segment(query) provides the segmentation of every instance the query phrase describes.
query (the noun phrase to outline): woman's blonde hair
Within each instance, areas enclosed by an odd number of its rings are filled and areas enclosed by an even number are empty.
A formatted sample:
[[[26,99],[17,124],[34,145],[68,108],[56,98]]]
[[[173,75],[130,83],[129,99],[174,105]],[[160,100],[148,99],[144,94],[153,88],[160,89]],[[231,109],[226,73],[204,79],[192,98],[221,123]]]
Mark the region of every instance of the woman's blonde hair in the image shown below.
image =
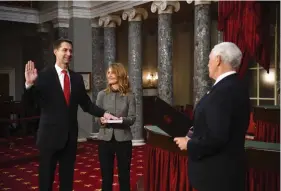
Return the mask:
[[[110,68],[113,71],[111,72],[115,74],[117,78],[117,82],[119,86],[118,90],[122,95],[126,95],[127,93],[131,92],[130,87],[130,85],[127,72],[123,64],[119,63],[112,63],[108,68],[106,74],[106,76]],[[109,83],[107,83],[107,88],[105,90],[106,93],[112,92],[112,89]]]

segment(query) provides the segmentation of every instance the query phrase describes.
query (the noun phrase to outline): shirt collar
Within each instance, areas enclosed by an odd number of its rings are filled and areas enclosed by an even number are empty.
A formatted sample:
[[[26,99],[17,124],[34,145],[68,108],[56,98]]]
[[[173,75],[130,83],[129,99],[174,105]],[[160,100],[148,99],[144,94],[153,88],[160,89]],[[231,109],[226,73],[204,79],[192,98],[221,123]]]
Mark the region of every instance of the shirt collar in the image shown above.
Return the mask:
[[[224,73],[219,76],[216,80],[213,86],[215,85],[224,78],[228,76],[237,73],[234,71],[231,71]]]
[[[60,75],[62,74],[62,70],[64,69],[60,68],[57,64],[55,64],[55,68],[59,76]],[[65,69],[67,72],[68,74],[68,69]]]

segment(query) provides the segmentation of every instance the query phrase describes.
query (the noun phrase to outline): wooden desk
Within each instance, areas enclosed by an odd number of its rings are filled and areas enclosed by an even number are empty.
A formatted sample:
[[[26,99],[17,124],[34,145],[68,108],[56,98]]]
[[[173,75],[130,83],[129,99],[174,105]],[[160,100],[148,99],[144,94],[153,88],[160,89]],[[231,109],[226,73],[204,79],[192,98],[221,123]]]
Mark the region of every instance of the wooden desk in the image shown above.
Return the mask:
[[[247,163],[248,169],[254,170],[260,172],[270,172],[281,175],[279,171],[280,167],[280,145],[275,143],[269,143],[253,141],[246,141],[245,146],[247,157]],[[147,141],[147,147],[151,147],[179,156],[178,158],[187,158],[187,151],[182,151],[177,147],[172,138],[167,136],[167,134],[157,127],[153,126],[150,126],[149,129],[146,129]],[[156,189],[147,189],[147,182],[148,180],[152,182],[155,181],[154,184],[157,184],[157,180],[165,180],[161,177],[157,177],[157,175],[153,175],[149,173],[149,169],[153,168],[151,165],[151,161],[156,161],[151,157],[153,157],[146,152],[145,165],[145,169],[144,186],[144,190],[151,191]],[[184,166],[180,167],[175,173],[176,174],[182,173],[183,169],[187,171],[187,162]],[[181,190],[187,190],[192,191],[192,189],[188,182],[187,176],[186,181],[185,187]],[[250,180],[248,180],[247,185],[251,185],[249,184]],[[160,172],[159,176],[163,175]],[[280,181],[278,182],[279,186],[280,186]],[[249,190],[255,190],[250,188],[249,188]],[[162,176],[168,176],[166,174]],[[252,178],[251,182],[253,182]],[[176,183],[173,184],[176,185]]]

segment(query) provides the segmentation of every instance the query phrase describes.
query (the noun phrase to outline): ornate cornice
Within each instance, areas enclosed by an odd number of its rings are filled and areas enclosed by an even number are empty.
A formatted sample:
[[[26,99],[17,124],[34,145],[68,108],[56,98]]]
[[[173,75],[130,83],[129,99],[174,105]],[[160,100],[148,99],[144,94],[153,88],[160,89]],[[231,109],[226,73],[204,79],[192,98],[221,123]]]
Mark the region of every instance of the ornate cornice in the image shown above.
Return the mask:
[[[34,9],[28,8],[19,8],[3,6],[0,6],[0,20],[9,21],[13,21],[27,23],[31,23],[38,24],[39,22],[39,11]]]
[[[91,19],[91,27],[97,28],[101,27],[99,24],[99,19],[97,18],[93,18],[95,19]]]
[[[148,15],[148,12],[143,8],[131,8],[126,10],[125,10],[122,15],[122,19],[124,20],[133,21],[141,21],[147,19]]]
[[[69,19],[61,18],[57,19],[53,19],[52,21],[54,29],[55,28],[59,28],[60,27],[65,28],[69,28]]]
[[[154,14],[157,10],[158,12],[158,14],[168,13],[171,14],[174,12],[178,12],[180,8],[180,3],[177,1],[154,1],[151,6],[151,10]]]
[[[120,26],[121,24],[121,19],[119,15],[105,15],[107,16],[100,17],[99,20],[99,26],[106,27],[113,27]]]
[[[36,24],[43,23],[57,19],[69,19],[73,17],[78,18],[85,18],[89,19],[98,18],[101,16],[107,15],[117,11],[120,11],[149,2],[145,0],[143,1],[50,1],[40,2],[40,11],[35,9],[29,8],[18,8],[14,7],[0,6],[0,20],[13,21],[27,23],[34,23]]]

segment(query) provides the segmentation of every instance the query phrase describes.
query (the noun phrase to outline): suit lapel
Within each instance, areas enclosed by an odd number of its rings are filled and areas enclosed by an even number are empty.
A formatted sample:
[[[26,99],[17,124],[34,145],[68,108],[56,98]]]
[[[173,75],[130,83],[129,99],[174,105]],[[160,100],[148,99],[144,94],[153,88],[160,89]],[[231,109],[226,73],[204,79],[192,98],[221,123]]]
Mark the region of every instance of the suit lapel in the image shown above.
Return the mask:
[[[75,86],[74,84],[75,78],[74,80],[74,75],[72,70],[69,70],[70,80],[71,87],[70,96],[70,105],[72,103],[73,99],[73,94]]]
[[[194,110],[194,115],[196,111],[196,110],[200,105],[206,98],[206,96],[207,98],[209,94],[210,96],[211,92],[212,92],[216,89],[218,88],[224,83],[235,78],[236,76],[237,78],[237,74],[232,74],[228,76],[227,76],[220,81],[215,85],[211,87],[211,88],[200,100],[197,104]]]

